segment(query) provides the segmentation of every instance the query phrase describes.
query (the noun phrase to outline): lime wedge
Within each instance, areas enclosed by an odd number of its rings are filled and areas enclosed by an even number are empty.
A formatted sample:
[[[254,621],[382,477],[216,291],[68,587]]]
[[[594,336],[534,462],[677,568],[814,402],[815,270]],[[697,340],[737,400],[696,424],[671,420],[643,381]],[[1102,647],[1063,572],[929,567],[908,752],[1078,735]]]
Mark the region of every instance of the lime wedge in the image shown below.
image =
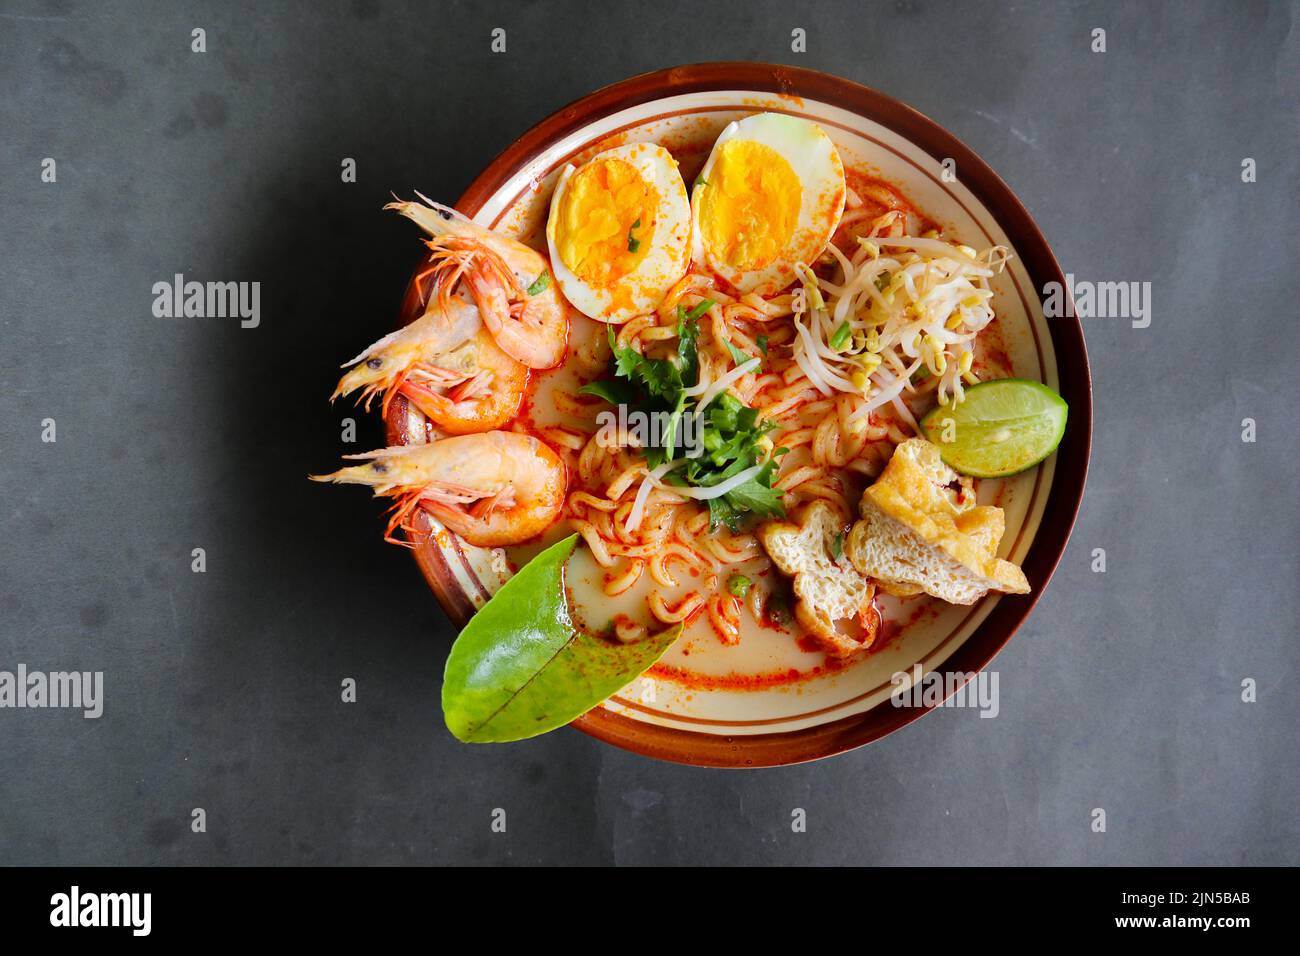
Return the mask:
[[[927,438],[939,447],[942,460],[959,473],[982,478],[1004,477],[1023,471],[1039,463],[1055,451],[1061,440],[1066,426],[1068,406],[1060,396],[1043,384],[1025,379],[1005,379],[981,383],[965,390],[965,400],[954,409],[940,405],[926,415],[920,423]]]

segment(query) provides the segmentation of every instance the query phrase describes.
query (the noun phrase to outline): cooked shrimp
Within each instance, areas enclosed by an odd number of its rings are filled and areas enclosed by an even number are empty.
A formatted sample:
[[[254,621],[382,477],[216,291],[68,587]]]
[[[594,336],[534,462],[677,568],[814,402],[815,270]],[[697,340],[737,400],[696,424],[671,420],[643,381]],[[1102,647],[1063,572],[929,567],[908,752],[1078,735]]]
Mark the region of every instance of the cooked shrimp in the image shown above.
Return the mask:
[[[385,536],[389,543],[406,544],[393,534],[400,527],[409,535],[415,530],[410,520],[414,509],[422,507],[472,546],[493,547],[521,542],[542,532],[559,517],[568,485],[565,464],[546,444],[531,436],[512,432],[492,431],[442,439],[430,444],[389,447],[345,458],[366,460],[364,464],[344,468],[329,475],[311,476],[312,480],[362,484],[372,487],[376,495],[396,498]]]
[[[500,347],[513,358],[534,369],[554,368],[563,361],[567,347],[569,323],[567,308],[550,273],[547,258],[523,244],[478,225],[456,211],[421,197],[423,203],[398,201],[385,205],[412,220],[433,238],[425,243],[430,249],[429,267],[417,277],[422,293],[425,280],[435,282],[440,297],[448,296],[462,279],[479,308],[484,322]]]
[[[516,414],[528,382],[528,368],[505,354],[481,325],[477,308],[458,296],[448,296],[445,302],[434,302],[422,317],[381,339],[343,366],[355,366],[342,377],[331,400],[360,389],[367,409],[376,394],[383,392],[382,411],[386,414],[391,400],[399,391],[442,430],[455,435],[497,429]]]
[[[502,426],[517,414],[528,383],[529,369],[502,351],[487,330],[480,328],[472,339],[440,357],[433,368],[427,363],[413,372],[400,387],[401,393],[436,425],[449,434],[460,435],[491,430]]]

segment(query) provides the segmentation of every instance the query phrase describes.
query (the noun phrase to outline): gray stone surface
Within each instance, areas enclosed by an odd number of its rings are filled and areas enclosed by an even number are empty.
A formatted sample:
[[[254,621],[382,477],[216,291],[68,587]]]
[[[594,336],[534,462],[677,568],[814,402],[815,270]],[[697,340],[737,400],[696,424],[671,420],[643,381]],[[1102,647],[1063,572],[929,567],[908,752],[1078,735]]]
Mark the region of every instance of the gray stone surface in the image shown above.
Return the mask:
[[[0,863],[397,863],[1300,863],[1297,828],[1296,187],[1296,4],[957,4],[917,3],[641,3],[0,4],[0,207],[3,223],[0,341],[0,668],[104,670],[107,700],[102,720],[56,711],[0,710]],[[1086,504],[1061,568],[1032,618],[999,658],[1001,717],[938,711],[878,744],[829,762],[765,772],[704,771],[649,762],[565,730],[518,746],[465,748],[441,727],[439,672],[453,634],[406,554],[380,543],[374,502],[303,480],[336,459],[341,411],[325,404],[339,361],[389,322],[416,251],[408,226],[377,212],[390,187],[453,198],[510,139],[556,108],[610,81],[664,66],[711,59],[764,59],[820,68],[881,89],[919,108],[965,140],[1011,184],[1041,224],[1065,268],[1081,278],[1151,281],[1155,313],[1149,330],[1111,319],[1086,323],[1096,388],[1096,437]],[[151,285],[174,275],[262,282],[262,324],[153,318]],[[507,28],[508,53],[489,53],[489,30]],[[359,183],[340,183],[341,158],[357,158]],[[342,678],[357,679],[359,702],[339,703]],[[808,53],[790,53],[792,28],[808,30]],[[508,834],[489,832],[495,807],[508,809]],[[808,833],[791,833],[791,808],[807,809]],[[1258,161],[1258,183],[1240,182],[1242,157]],[[1107,809],[1108,833],[1089,831],[1093,807]],[[1092,549],[1106,548],[1108,573],[1089,572]],[[190,833],[193,807],[207,810],[208,833]],[[207,574],[190,572],[192,548],[206,548]],[[57,184],[40,181],[42,158],[57,159]],[[1090,52],[1092,28],[1107,29],[1107,53]],[[1242,679],[1258,681],[1258,703],[1240,702]],[[207,30],[207,53],[190,52],[192,28]],[[40,441],[42,419],[57,420],[57,443]],[[1257,421],[1257,443],[1239,440],[1244,417]]]

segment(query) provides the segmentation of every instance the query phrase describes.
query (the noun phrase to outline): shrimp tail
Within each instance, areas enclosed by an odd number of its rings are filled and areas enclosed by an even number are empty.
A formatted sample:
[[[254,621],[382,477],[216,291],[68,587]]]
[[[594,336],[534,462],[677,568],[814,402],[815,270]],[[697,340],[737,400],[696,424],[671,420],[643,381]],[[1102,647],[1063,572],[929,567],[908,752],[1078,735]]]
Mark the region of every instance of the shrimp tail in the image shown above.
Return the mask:
[[[398,390],[425,415],[436,420],[441,417],[449,416],[454,412],[457,399],[445,396],[422,384],[410,381],[404,381]]]

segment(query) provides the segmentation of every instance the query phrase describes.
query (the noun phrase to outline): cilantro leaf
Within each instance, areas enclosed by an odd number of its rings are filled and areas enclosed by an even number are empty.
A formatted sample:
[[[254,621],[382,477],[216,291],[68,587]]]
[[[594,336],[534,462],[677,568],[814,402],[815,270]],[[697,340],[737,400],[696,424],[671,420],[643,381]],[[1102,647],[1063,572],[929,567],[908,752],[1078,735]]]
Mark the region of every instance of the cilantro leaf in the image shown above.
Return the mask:
[[[771,481],[776,469],[776,461],[769,461],[757,474],[722,497],[727,499],[730,507],[741,512],[747,512],[761,518],[785,516],[782,502],[783,492],[771,486]]]
[[[698,377],[698,340],[699,330],[698,323],[691,319],[683,306],[679,304],[677,310],[678,355],[684,381],[696,381]]]
[[[676,364],[666,359],[648,359],[642,358],[635,371],[635,377],[645,388],[649,394],[675,405],[684,387],[681,372]]]
[[[737,531],[742,512],[736,508],[727,500],[729,496],[726,495],[707,500],[710,513],[710,529],[716,529],[719,525],[724,524],[732,531]]]
[[[764,435],[779,427],[775,422],[759,423],[759,413],[728,392],[718,395],[702,415],[686,392],[699,384],[699,319],[716,303],[705,299],[688,311],[682,304],[677,307],[677,353],[671,358],[649,358],[628,345],[620,345],[612,328],[607,330],[612,352],[608,377],[583,387],[579,390],[648,415],[658,415],[663,424],[657,442],[642,450],[651,469],[685,457],[685,464],[664,476],[664,481],[682,486],[713,487],[765,461],[764,466],[741,485],[716,498],[708,499],[711,527],[725,524],[735,530],[746,516],[767,517],[784,515],[781,492],[770,487],[782,449],[768,454]],[[693,435],[703,448],[683,448],[683,420],[692,415]],[[737,365],[755,361],[754,357],[727,343]]]
[[[752,357],[728,341],[726,345],[731,355],[737,366],[739,366],[747,362],[751,361]]]
[[[635,400],[636,395],[635,390],[630,382],[618,379],[602,379],[584,385],[578,389],[579,393],[596,396],[614,405],[629,404]]]

